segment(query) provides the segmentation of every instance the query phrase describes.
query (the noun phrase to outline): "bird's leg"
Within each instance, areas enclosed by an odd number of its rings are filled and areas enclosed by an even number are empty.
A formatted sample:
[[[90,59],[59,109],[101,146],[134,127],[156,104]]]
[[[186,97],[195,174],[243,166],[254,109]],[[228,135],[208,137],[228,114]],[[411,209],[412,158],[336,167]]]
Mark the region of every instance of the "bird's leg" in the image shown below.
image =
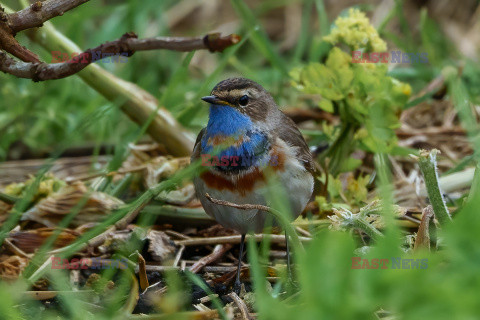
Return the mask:
[[[238,261],[238,266],[237,270],[236,279],[233,287],[233,291],[238,295],[240,294],[241,286],[240,275],[241,271],[241,267],[243,254],[244,248],[245,234],[242,234],[241,237],[240,247],[240,251]]]
[[[293,277],[291,265],[291,260],[289,243],[287,231],[285,231],[286,248],[287,262],[287,269],[289,281],[291,282],[293,281]]]

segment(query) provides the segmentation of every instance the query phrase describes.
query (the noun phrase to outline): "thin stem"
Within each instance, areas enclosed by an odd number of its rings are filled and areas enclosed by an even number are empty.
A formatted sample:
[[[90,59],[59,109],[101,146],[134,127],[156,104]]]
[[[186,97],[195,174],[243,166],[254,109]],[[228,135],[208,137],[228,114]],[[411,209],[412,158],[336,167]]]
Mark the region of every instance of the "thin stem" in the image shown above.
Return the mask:
[[[352,221],[352,226],[355,228],[360,229],[368,235],[371,239],[376,240],[379,238],[383,237],[383,234],[368,222],[364,219],[360,217],[354,217]]]
[[[0,192],[0,201],[2,201],[8,204],[15,204],[19,199],[19,198],[3,193]]]
[[[216,33],[200,37],[189,38],[175,37],[160,37],[144,39],[137,39],[137,35],[132,32],[124,34],[120,39],[104,43],[92,49],[88,49],[80,54],[72,54],[70,59],[63,60],[63,51],[52,51],[52,63],[48,64],[42,62],[31,52],[21,47],[12,36],[8,46],[1,41],[7,37],[2,35],[0,27],[0,47],[5,49],[8,52],[17,56],[25,62],[21,62],[9,57],[6,53],[0,51],[0,70],[18,77],[31,79],[35,81],[41,81],[65,78],[77,73],[84,69],[90,64],[103,58],[114,59],[113,61],[127,62],[127,57],[131,57],[136,51],[164,49],[185,52],[201,49],[207,49],[212,52],[221,51],[230,46],[239,42],[241,38],[237,35],[231,35],[223,37]]]
[[[336,214],[328,217],[331,221],[333,227],[337,229],[350,229],[354,228],[359,229],[366,233],[368,236],[374,240],[377,240],[384,235],[379,231],[371,224],[365,219],[366,215],[367,215],[366,210],[361,210],[359,214],[354,214],[348,210],[344,209],[338,210],[334,208],[333,211]]]
[[[260,210],[268,212],[272,214],[280,223],[287,233],[288,232],[290,234],[294,248],[294,249],[298,249],[303,248],[300,242],[300,239],[296,233],[289,220],[279,211],[273,208],[264,205],[252,204],[238,204],[223,200],[213,198],[206,192],[205,196],[209,201],[215,204],[231,207],[242,210]]]
[[[443,225],[451,221],[451,217],[446,206],[444,199],[439,187],[437,170],[436,165],[436,156],[439,151],[434,149],[430,151],[422,150],[418,159],[420,168],[424,177],[428,195],[434,211],[436,217],[441,225]]]

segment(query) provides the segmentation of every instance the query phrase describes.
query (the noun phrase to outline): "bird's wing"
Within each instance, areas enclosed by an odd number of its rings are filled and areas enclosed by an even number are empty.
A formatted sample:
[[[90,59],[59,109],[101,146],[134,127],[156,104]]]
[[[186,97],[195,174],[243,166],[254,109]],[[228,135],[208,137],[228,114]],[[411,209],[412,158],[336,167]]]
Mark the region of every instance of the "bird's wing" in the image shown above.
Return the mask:
[[[205,133],[206,129],[207,128],[203,128],[198,135],[195,143],[191,158],[191,162],[193,162],[201,157],[201,141]]]
[[[308,170],[312,175],[316,176],[316,172],[317,170],[310,150],[301,133],[294,122],[289,117],[282,113],[281,122],[278,131],[278,137],[289,145],[297,148],[297,157],[303,164],[306,170]]]
[[[308,146],[301,133],[293,120],[287,116],[282,112],[282,116],[278,132],[278,137],[289,145],[297,148],[297,157],[303,164],[306,170],[312,174],[314,181],[314,189],[310,201],[313,201],[317,195],[325,195],[326,191],[325,185],[316,178],[321,176],[321,172],[317,168],[312,155]]]

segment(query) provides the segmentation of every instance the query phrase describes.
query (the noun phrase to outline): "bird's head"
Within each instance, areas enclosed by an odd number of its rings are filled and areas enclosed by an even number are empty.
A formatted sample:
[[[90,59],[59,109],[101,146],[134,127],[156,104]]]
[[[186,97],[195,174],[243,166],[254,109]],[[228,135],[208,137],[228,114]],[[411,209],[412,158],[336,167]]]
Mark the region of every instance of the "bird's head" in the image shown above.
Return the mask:
[[[204,97],[201,99],[211,104],[211,109],[210,118],[219,114],[229,113],[247,117],[252,123],[259,124],[266,121],[270,114],[278,110],[276,105],[271,95],[259,84],[251,80],[243,78],[229,78],[218,83],[213,89],[210,96]]]

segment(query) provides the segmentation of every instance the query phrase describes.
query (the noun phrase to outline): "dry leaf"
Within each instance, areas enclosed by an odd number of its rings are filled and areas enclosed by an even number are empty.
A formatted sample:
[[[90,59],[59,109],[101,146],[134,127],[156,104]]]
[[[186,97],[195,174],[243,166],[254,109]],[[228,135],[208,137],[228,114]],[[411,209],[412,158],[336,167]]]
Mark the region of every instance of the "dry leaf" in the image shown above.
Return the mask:
[[[42,245],[45,240],[51,236],[54,232],[56,228],[40,228],[38,229],[29,230],[14,232],[10,233],[9,240],[17,247],[26,253],[32,253]],[[80,234],[78,232],[68,229],[63,229],[55,241],[53,245],[54,248],[60,248],[65,246],[69,244],[75,240]]]
[[[158,144],[148,144],[146,145],[128,145],[131,150],[131,154],[124,163],[121,170],[128,171],[134,168],[144,168],[140,172],[143,179],[143,183],[146,188],[150,188],[156,185],[163,180],[167,179],[180,170],[188,166],[190,162],[189,157],[173,158],[169,156],[162,156],[162,152]],[[168,203],[178,205],[184,205],[195,199],[195,191],[192,183],[188,182],[174,191],[160,193],[155,199]]]
[[[22,220],[30,220],[35,221],[49,227],[55,227],[66,215],[70,213],[81,200],[86,196],[88,199],[85,205],[81,208],[73,219],[69,226],[75,227],[92,222],[98,222],[112,211],[124,204],[121,200],[101,192],[93,192],[89,193],[87,188],[82,182],[78,181],[61,189],[60,191],[39,202],[32,208],[22,215]]]
[[[414,250],[418,250],[422,248],[430,250],[430,224],[433,223],[434,216],[434,212],[432,206],[430,205],[423,210],[422,215],[422,219],[417,232],[414,245]]]
[[[160,262],[164,261],[171,257],[175,251],[175,246],[168,235],[161,231],[149,230],[147,235],[147,239],[149,240],[148,252],[152,255],[153,260]]]

